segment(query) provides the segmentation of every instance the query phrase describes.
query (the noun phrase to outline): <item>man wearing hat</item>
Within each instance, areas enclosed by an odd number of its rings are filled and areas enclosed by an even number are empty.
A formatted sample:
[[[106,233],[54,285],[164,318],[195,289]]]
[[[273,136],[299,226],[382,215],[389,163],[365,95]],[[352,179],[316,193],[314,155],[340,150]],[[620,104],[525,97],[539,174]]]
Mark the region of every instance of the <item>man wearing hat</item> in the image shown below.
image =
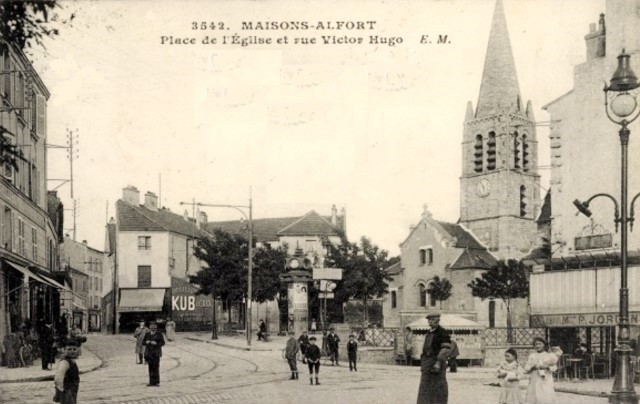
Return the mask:
[[[330,328],[330,332],[326,338],[327,350],[331,359],[332,365],[333,366],[335,361],[335,366],[339,366],[338,359],[338,351],[340,339],[338,335],[335,332],[334,328]]]
[[[162,355],[162,346],[165,345],[165,341],[161,332],[157,331],[157,323],[151,322],[149,327],[150,331],[146,333],[143,339],[143,344],[145,347],[144,357],[148,365],[149,377],[149,384],[146,386],[159,386],[160,382],[160,375],[159,371],[160,363],[160,359]]]
[[[54,381],[55,391],[54,401],[64,404],[76,404],[80,381],[79,374],[79,370],[75,360],[78,350],[78,345],[76,339],[67,339],[65,346],[65,356],[57,365]]]
[[[446,404],[448,401],[448,387],[446,377],[446,361],[450,353],[450,347],[451,340],[448,332],[439,325],[440,319],[440,314],[430,314],[426,316],[430,329],[426,331],[421,360],[421,378],[417,402],[419,404]]]

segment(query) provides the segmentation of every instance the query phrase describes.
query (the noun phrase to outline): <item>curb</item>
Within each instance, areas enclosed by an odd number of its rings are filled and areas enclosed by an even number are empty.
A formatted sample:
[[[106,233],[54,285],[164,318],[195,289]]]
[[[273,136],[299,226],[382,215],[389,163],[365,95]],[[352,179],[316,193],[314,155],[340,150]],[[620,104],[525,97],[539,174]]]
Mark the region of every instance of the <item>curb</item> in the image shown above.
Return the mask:
[[[585,390],[584,391],[572,388],[554,386],[554,389],[556,392],[572,394],[602,398],[608,398],[610,393]],[[501,387],[499,383],[493,382],[489,383],[485,383],[485,385],[495,387]],[[520,390],[523,390],[522,386]]]
[[[235,345],[223,343],[215,341],[203,339],[199,339],[194,337],[185,337],[186,339],[194,341],[208,343],[212,344],[231,349],[246,351],[253,351],[274,352],[281,351],[281,349],[263,348],[253,347],[255,346],[247,347],[240,347]]]
[[[0,384],[17,383],[33,382],[50,381],[54,381],[55,374],[50,374],[43,376],[39,376],[27,377],[18,379],[6,380],[0,380]],[[97,359],[98,363],[87,368],[83,370],[79,370],[79,373],[82,374],[88,373],[96,370],[104,366],[104,361],[99,357],[92,352],[96,359]]]

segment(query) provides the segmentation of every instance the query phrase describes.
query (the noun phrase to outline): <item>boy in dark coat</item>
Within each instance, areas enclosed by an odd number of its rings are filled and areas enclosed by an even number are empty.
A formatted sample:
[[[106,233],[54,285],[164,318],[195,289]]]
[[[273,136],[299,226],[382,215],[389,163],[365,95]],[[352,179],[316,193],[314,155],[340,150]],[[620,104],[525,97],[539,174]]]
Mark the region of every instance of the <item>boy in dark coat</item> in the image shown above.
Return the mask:
[[[349,337],[349,341],[347,343],[347,350],[348,354],[349,366],[350,371],[357,371],[357,364],[356,366],[357,358],[357,352],[358,346],[356,341],[354,335],[350,335]]]
[[[79,370],[75,360],[78,350],[77,342],[73,339],[67,339],[65,347],[65,357],[58,363],[54,380],[55,390],[55,396],[58,400],[57,402],[64,404],[76,404],[80,381],[79,374]]]
[[[339,354],[338,353],[339,344],[340,340],[339,336],[335,333],[334,328],[330,328],[330,332],[326,339],[327,350],[331,359],[332,365],[333,366],[335,361],[335,366],[339,366],[338,359]]]
[[[310,345],[307,347],[306,354],[306,358],[309,370],[310,376],[310,384],[313,385],[313,375],[315,369],[315,375],[316,385],[320,385],[319,378],[320,359],[321,353],[319,348],[316,344],[316,338],[313,336],[309,338]]]
[[[160,367],[160,359],[162,355],[162,347],[165,343],[164,337],[157,329],[157,324],[153,321],[150,325],[150,331],[144,336],[143,343],[145,350],[144,356],[148,365],[149,375],[149,384],[146,386],[159,386],[160,382],[159,365]]]
[[[290,367],[291,375],[290,380],[298,380],[298,373],[296,359],[297,361],[297,355],[300,350],[299,344],[297,340],[295,339],[293,331],[288,331],[289,337],[286,345],[285,352],[285,357],[287,360]]]

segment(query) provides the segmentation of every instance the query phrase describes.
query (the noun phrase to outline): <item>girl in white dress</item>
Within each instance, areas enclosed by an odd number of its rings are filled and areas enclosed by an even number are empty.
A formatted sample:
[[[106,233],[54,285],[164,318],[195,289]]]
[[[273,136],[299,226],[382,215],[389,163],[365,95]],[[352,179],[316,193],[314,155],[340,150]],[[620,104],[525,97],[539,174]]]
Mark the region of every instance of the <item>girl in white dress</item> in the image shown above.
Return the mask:
[[[500,364],[496,372],[498,378],[502,379],[501,384],[502,387],[499,400],[499,404],[522,404],[523,402],[520,392],[520,388],[519,381],[522,370],[517,361],[517,352],[511,348],[505,351],[505,361]]]

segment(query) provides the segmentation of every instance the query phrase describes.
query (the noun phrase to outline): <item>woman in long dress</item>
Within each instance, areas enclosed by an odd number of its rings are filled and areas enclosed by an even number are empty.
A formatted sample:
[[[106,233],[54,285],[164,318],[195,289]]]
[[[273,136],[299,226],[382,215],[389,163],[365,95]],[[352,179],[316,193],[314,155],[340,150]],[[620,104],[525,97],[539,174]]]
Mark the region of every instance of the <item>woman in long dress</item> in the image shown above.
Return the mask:
[[[166,335],[168,341],[172,341],[175,340],[176,336],[175,331],[176,325],[174,321],[170,318],[169,318],[165,326]]]
[[[553,373],[557,368],[556,366],[561,352],[549,353],[546,349],[546,341],[541,338],[534,339],[534,348],[535,352],[531,353],[524,367],[526,373],[529,373],[530,377],[525,402],[527,404],[556,404],[557,400],[554,388]]]

